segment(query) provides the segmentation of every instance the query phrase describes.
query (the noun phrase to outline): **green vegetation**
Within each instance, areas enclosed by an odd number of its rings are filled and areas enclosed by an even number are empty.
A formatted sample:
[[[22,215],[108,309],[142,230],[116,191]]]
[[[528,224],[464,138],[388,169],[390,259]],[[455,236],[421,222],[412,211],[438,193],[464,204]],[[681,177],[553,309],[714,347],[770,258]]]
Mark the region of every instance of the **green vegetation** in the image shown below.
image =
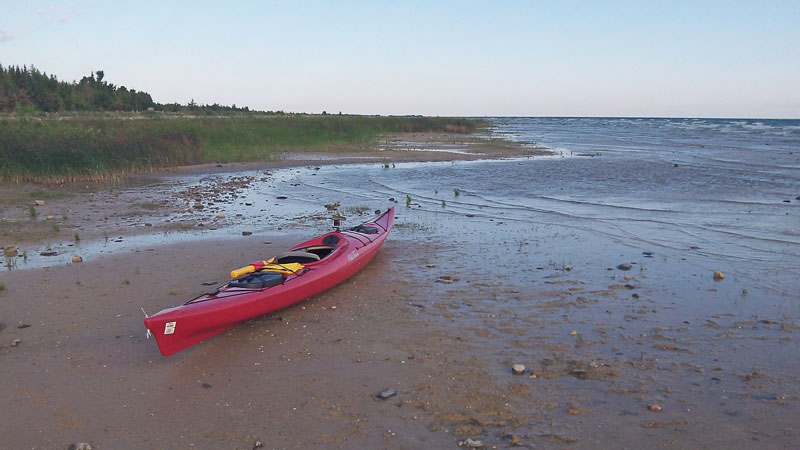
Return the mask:
[[[447,131],[473,131],[481,123],[463,119],[422,117],[394,117],[319,115],[276,115],[252,114],[234,117],[206,117],[174,116],[154,113],[65,118],[55,117],[40,118],[18,117],[0,118],[0,181],[64,182],[69,181],[115,179],[130,173],[145,172],[182,165],[219,162],[271,160],[278,159],[282,151],[317,150],[335,151],[343,149],[351,151],[372,147],[381,134],[404,132]]]
[[[249,108],[215,104],[211,105],[199,105],[192,101],[185,106],[176,103],[164,104],[155,103],[149,93],[116,85],[106,82],[104,71],[98,70],[83,78],[78,82],[64,82],[33,67],[5,66],[0,65],[0,112],[13,112],[27,115],[41,113],[50,113],[70,111],[141,111],[190,112],[194,114],[211,114],[248,112]]]
[[[99,70],[77,83],[69,83],[57,80],[55,76],[49,76],[34,67],[5,67],[0,66],[0,111],[25,113],[71,111],[94,111],[99,110],[128,111],[145,110],[156,106],[149,94],[113,85],[104,81],[104,72]]]

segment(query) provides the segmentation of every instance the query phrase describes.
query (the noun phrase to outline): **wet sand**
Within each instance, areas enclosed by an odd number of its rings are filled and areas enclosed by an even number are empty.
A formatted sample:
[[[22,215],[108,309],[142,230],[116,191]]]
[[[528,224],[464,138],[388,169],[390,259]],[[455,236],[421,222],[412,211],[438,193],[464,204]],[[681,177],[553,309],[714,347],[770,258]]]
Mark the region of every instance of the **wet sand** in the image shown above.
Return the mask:
[[[212,166],[164,176],[167,181],[93,192],[49,202],[44,206],[70,211],[63,227],[67,237],[58,249],[68,255],[99,242],[107,251],[86,256],[84,263],[52,263],[49,268],[3,270],[0,297],[0,397],[7,400],[0,431],[7,448],[67,448],[71,443],[90,442],[93,448],[254,448],[259,441],[266,448],[454,448],[482,443],[485,448],[791,448],[799,440],[795,425],[800,418],[797,310],[788,302],[783,315],[732,312],[726,299],[743,295],[737,280],[714,281],[706,270],[609,243],[598,244],[593,235],[542,225],[535,229],[476,217],[424,213],[399,205],[397,224],[380,253],[361,273],[334,289],[285,310],[247,322],[226,333],[169,358],[161,357],[154,342],[145,340],[141,309],[151,313],[183,302],[209,289],[203,282],[224,282],[229,269],[276,253],[326,229],[325,214],[282,220],[267,218],[260,229],[246,217],[218,219],[213,203],[237,202],[224,194],[236,186],[172,195],[170,180],[232,169]],[[195,233],[199,224],[225,234],[220,239],[182,240],[175,237]],[[438,240],[436,230],[460,220],[466,232]],[[40,267],[47,257],[34,257],[47,243],[41,241],[19,246],[30,249],[30,264]],[[680,314],[683,302],[705,302],[697,317]],[[163,241],[136,241],[136,235],[155,231],[163,234]],[[246,167],[268,178],[273,166]],[[82,237],[68,248],[73,223]],[[389,388],[397,393],[383,401],[375,396]],[[741,302],[759,302],[759,293],[755,290]],[[524,374],[513,375],[511,365],[525,364]],[[439,153],[433,157],[445,160],[460,153]],[[254,235],[241,236],[243,228],[254,229]],[[631,264],[630,271],[616,268],[619,263]],[[288,164],[320,164],[321,159]],[[395,204],[388,199],[374,208]]]

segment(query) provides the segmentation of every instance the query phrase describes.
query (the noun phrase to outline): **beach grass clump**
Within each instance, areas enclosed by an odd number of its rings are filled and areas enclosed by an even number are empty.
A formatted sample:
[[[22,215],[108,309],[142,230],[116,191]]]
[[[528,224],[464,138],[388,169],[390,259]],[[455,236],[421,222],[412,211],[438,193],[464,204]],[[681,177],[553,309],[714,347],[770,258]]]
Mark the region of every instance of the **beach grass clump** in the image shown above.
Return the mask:
[[[122,114],[105,115],[25,117],[11,116],[0,118],[0,181],[21,182],[60,182],[119,179],[127,174],[202,163],[245,161],[266,161],[278,159],[283,152],[313,150],[337,151],[341,149],[352,151],[375,145],[381,134],[404,132],[473,132],[481,123],[477,121],[451,118],[288,114],[284,115],[245,114],[238,116],[199,116],[156,114]]]

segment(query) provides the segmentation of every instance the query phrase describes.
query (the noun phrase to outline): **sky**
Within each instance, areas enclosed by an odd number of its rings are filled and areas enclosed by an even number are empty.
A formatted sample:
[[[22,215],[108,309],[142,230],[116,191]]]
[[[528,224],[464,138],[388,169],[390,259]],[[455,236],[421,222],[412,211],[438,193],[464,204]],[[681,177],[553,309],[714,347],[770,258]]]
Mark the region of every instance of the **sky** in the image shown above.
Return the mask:
[[[800,0],[788,1],[647,1],[467,1],[206,1],[0,0],[0,65],[33,66],[64,81],[74,81],[102,69],[107,82],[150,93],[155,101],[246,106],[252,109],[289,112],[453,116],[607,116],[800,118]]]

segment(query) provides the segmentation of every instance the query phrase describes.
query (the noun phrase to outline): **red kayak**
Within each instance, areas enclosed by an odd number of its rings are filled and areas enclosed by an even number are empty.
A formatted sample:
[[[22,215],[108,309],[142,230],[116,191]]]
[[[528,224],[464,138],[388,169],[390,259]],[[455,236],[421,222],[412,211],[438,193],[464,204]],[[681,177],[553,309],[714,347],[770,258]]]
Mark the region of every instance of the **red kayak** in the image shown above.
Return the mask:
[[[370,221],[349,229],[331,232],[294,246],[286,252],[267,261],[259,261],[231,273],[233,279],[227,283],[182,305],[161,311],[143,320],[148,332],[154,336],[162,354],[168,356],[221,333],[248,319],[281,309],[336,286],[358,272],[374,257],[391,230],[394,219],[394,206]]]

